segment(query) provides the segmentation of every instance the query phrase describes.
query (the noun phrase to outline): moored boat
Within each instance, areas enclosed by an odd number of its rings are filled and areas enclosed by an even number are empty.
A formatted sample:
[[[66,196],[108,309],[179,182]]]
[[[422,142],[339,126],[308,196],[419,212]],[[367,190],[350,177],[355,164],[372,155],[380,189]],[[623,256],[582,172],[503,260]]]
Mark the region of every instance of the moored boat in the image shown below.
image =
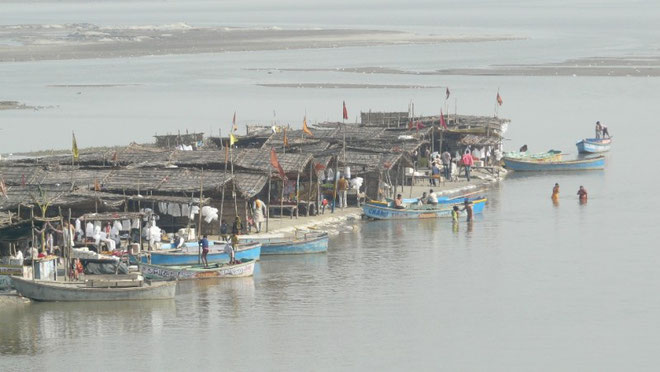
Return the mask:
[[[171,299],[175,296],[176,282],[159,282],[149,283],[142,281],[136,281],[135,285],[126,286],[119,281],[106,280],[108,286],[104,286],[90,278],[86,283],[76,282],[61,282],[41,280],[36,280],[12,277],[13,284],[20,295],[37,301],[108,301],[131,300],[148,300]]]
[[[239,237],[241,241],[250,242],[257,242],[262,244],[261,251],[261,255],[292,254],[321,253],[328,251],[329,235],[325,232],[309,232],[307,233],[298,233],[292,236],[283,235],[279,236],[264,237],[256,235]]]
[[[535,171],[539,172],[548,171],[564,171],[587,170],[596,170],[603,169],[605,165],[605,156],[598,156],[590,158],[562,161],[542,162],[518,160],[507,158],[504,159],[505,168],[516,171]]]
[[[156,265],[192,265],[199,264],[199,256],[198,248],[190,247],[186,249],[169,249],[149,252],[150,261],[148,255],[142,255],[140,261],[144,263],[150,263]],[[261,243],[249,243],[247,244],[240,244],[235,250],[235,260],[249,259],[258,260],[261,253]],[[211,247],[207,257],[208,263],[224,263],[229,262],[229,256],[224,251],[224,245],[216,245]]]
[[[417,206],[412,206],[402,209],[398,209],[380,205],[367,203],[363,207],[363,212],[367,217],[375,219],[415,219],[434,218],[451,217],[452,205],[448,204],[429,205]],[[484,196],[473,201],[472,200],[473,213],[481,213],[487,200]],[[465,212],[461,210],[459,213],[464,214]],[[458,201],[455,205],[461,205]]]
[[[213,264],[206,268],[201,265],[167,266],[163,266],[143,263],[139,265],[140,271],[145,278],[161,280],[173,279],[182,280],[216,278],[232,278],[252,276],[254,274],[255,260],[246,260],[245,262],[241,262],[234,264]]]
[[[577,142],[576,145],[579,153],[600,153],[609,151],[612,142],[611,138],[586,138]]]
[[[512,159],[523,160],[544,162],[547,161],[560,161],[562,157],[562,152],[559,150],[553,150],[551,149],[546,152],[530,154],[526,152],[507,152],[503,154],[503,159]]]

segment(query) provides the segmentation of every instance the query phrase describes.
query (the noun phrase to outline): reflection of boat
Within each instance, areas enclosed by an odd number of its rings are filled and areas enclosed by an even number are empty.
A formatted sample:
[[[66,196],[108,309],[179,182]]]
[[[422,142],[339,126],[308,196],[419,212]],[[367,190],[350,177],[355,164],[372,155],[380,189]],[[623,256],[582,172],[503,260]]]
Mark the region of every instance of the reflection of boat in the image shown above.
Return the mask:
[[[603,155],[590,158],[565,161],[540,162],[534,161],[518,160],[507,158],[504,159],[505,168],[516,171],[561,171],[584,170],[594,170],[603,169],[605,165],[605,159]]]
[[[164,266],[142,263],[139,265],[141,273],[145,278],[152,279],[176,279],[180,280],[214,278],[232,278],[252,276],[254,272],[255,260],[246,260],[248,261],[235,264],[214,264],[207,268],[201,265],[169,266]]]
[[[363,212],[367,217],[377,219],[409,219],[428,218],[451,217],[452,205],[448,204],[429,205],[427,204],[419,206],[413,205],[403,209],[391,208],[387,206],[367,203],[363,207]],[[473,213],[482,213],[487,199],[482,197],[472,201]],[[462,203],[458,202],[454,205],[459,205]],[[466,212],[462,211],[459,213],[463,214]]]
[[[610,150],[611,142],[612,142],[611,138],[603,139],[605,138],[588,138],[580,140],[576,144],[579,153],[597,153],[606,152]]]
[[[256,235],[246,236],[241,236],[239,240],[247,242],[258,242],[262,244],[261,255],[290,254],[317,253],[327,252],[329,239],[327,232],[307,232],[305,233],[297,233],[292,236],[283,235],[267,236],[260,236]]]
[[[542,162],[547,161],[560,161],[562,156],[561,150],[549,150],[546,152],[531,154],[526,153],[528,152],[507,152],[502,155],[504,159],[524,160],[531,161],[538,161]]]
[[[199,248],[188,247],[183,249],[170,249],[158,251],[152,251],[148,253],[150,256],[150,262],[146,255],[141,256],[141,262],[156,265],[192,265],[199,264],[200,255]],[[235,260],[249,259],[256,260],[260,258],[261,247],[261,243],[251,243],[247,244],[240,244],[235,250]],[[209,263],[222,263],[229,262],[229,256],[224,251],[224,245],[216,245],[210,248],[207,258]]]
[[[105,279],[101,280],[89,279],[84,283],[76,282],[62,282],[34,280],[13,277],[12,280],[15,288],[20,295],[38,301],[105,301],[128,300],[142,300],[171,299],[175,296],[176,285],[175,281],[147,283],[141,280],[117,280]]]

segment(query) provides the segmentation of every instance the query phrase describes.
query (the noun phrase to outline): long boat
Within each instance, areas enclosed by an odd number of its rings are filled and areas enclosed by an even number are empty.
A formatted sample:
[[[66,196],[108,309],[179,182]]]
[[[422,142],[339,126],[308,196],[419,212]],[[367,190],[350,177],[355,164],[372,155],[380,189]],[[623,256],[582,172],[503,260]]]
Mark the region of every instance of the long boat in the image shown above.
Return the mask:
[[[12,277],[12,282],[18,293],[22,296],[38,301],[108,301],[131,300],[150,300],[171,299],[175,297],[176,282],[156,282],[152,283],[142,282],[140,286],[124,287],[95,287],[85,283],[75,282],[60,282],[41,280],[36,280]]]
[[[363,211],[366,216],[373,219],[415,219],[434,218],[451,217],[452,206],[446,204],[416,206],[412,205],[403,209],[398,209],[376,204],[364,204]],[[472,202],[473,213],[482,213],[487,199],[483,197]],[[461,210],[459,213],[464,214],[465,212]]]
[[[143,263],[139,264],[140,271],[145,278],[158,280],[169,279],[184,280],[214,278],[232,278],[252,276],[254,274],[255,260],[248,260],[235,264],[213,264],[207,268],[201,265],[169,266],[163,266]]]
[[[437,198],[439,205],[449,206],[458,205],[462,205],[466,199],[471,202],[474,202],[478,200],[483,199],[483,196],[470,197],[469,195],[473,195],[476,193],[470,193],[470,194],[453,197],[445,196],[441,196]],[[367,204],[377,205],[391,207],[391,209],[394,205],[394,199],[386,198],[385,201],[367,200]],[[404,206],[412,205],[416,205],[419,201],[420,198],[403,198],[402,202]]]
[[[292,236],[283,235],[277,236],[266,236],[262,237],[257,235],[245,236],[240,237],[240,241],[251,242],[258,242],[262,244],[261,253],[263,255],[294,254],[319,253],[328,252],[329,235],[325,232],[311,232],[309,233],[299,233]]]
[[[611,138],[603,139],[605,138],[586,138],[577,142],[576,145],[579,153],[600,153],[609,151],[612,142]]]
[[[503,154],[503,158],[513,159],[520,160],[539,161],[543,162],[548,161],[560,161],[562,157],[562,152],[559,150],[548,150],[547,152],[537,153],[530,154],[526,152],[507,152]]]
[[[564,161],[542,162],[518,160],[507,158],[504,159],[505,168],[516,171],[535,171],[539,172],[550,171],[564,171],[587,170],[595,170],[604,169],[605,165],[605,156],[596,156],[596,157],[581,159]]]
[[[199,257],[198,248],[188,247],[188,249],[169,249],[149,252],[148,255],[142,255],[140,261],[143,263],[148,263],[156,265],[192,265],[199,264]],[[248,244],[240,244],[235,250],[235,259],[240,260],[247,259],[258,260],[261,253],[261,243],[250,243]],[[229,262],[229,257],[224,251],[224,245],[216,245],[214,250],[212,246],[207,256],[208,263],[224,263]]]

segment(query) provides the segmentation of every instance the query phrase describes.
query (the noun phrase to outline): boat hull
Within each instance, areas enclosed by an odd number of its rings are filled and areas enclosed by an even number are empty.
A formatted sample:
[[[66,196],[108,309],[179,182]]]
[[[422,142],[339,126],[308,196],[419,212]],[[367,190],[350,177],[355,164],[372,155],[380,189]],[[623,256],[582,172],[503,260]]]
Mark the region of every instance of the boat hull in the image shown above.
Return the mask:
[[[591,170],[597,170],[604,169],[605,165],[605,158],[602,156],[592,158],[577,160],[554,162],[545,162],[523,161],[513,159],[505,158],[504,163],[506,168],[515,171],[535,171],[539,172],[550,171],[568,171]]]
[[[306,239],[299,240],[269,241],[265,241],[255,240],[262,243],[261,255],[268,255],[298,254],[319,253],[327,252],[329,240],[328,234],[324,233],[325,234],[317,234],[313,237]]]
[[[161,252],[153,251],[150,254],[151,257],[150,262],[147,256],[141,256],[141,263],[150,263],[154,265],[162,265],[166,266],[171,265],[194,265],[199,264],[199,255],[195,252],[185,253],[187,252],[178,252],[170,250],[166,250]],[[249,244],[251,245],[240,246],[235,252],[235,260],[258,260],[261,253],[261,244]],[[229,262],[229,256],[223,252],[209,252],[207,256],[208,263],[225,263]]]
[[[215,278],[234,278],[251,276],[254,274],[255,260],[248,260],[250,261],[232,265],[226,265],[215,268],[210,268],[206,269],[199,266],[162,266],[150,264],[140,264],[140,270],[143,276],[149,279],[166,280],[170,279],[185,280]]]
[[[576,143],[577,148],[579,153],[601,153],[606,152],[610,150],[611,143],[611,139],[604,139],[588,138],[580,141]]]
[[[366,216],[373,219],[383,219],[387,220],[394,219],[418,219],[451,217],[452,208],[448,205],[442,205],[442,208],[434,209],[422,209],[418,210],[412,209],[397,209],[371,204],[365,204],[363,207],[363,211]],[[475,214],[483,211],[487,198],[483,198],[472,202],[473,210]],[[466,213],[462,211],[459,214],[463,215]]]
[[[31,280],[21,278],[13,277],[12,282],[17,291],[21,296],[29,298],[37,301],[62,302],[73,301],[114,301],[137,300],[153,300],[170,299],[174,298],[176,287],[176,282],[165,282],[146,284],[140,287],[116,288],[95,288],[81,287],[80,284],[68,284],[49,281]]]

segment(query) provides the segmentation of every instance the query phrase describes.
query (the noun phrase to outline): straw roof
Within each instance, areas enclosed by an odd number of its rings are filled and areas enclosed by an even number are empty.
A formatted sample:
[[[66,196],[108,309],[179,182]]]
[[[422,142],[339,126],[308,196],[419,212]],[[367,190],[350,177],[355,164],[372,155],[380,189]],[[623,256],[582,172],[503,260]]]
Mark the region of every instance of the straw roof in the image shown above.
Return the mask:
[[[268,181],[268,177],[264,174],[251,173],[243,172],[239,172],[234,174],[234,184],[237,190],[244,198],[248,199],[260,193]]]
[[[234,166],[247,170],[262,172],[266,173],[274,171],[270,161],[270,149],[239,149],[234,152]],[[289,153],[284,154],[278,154],[278,161],[286,173],[292,173],[303,172],[306,166],[312,161],[313,157],[311,154]]]

